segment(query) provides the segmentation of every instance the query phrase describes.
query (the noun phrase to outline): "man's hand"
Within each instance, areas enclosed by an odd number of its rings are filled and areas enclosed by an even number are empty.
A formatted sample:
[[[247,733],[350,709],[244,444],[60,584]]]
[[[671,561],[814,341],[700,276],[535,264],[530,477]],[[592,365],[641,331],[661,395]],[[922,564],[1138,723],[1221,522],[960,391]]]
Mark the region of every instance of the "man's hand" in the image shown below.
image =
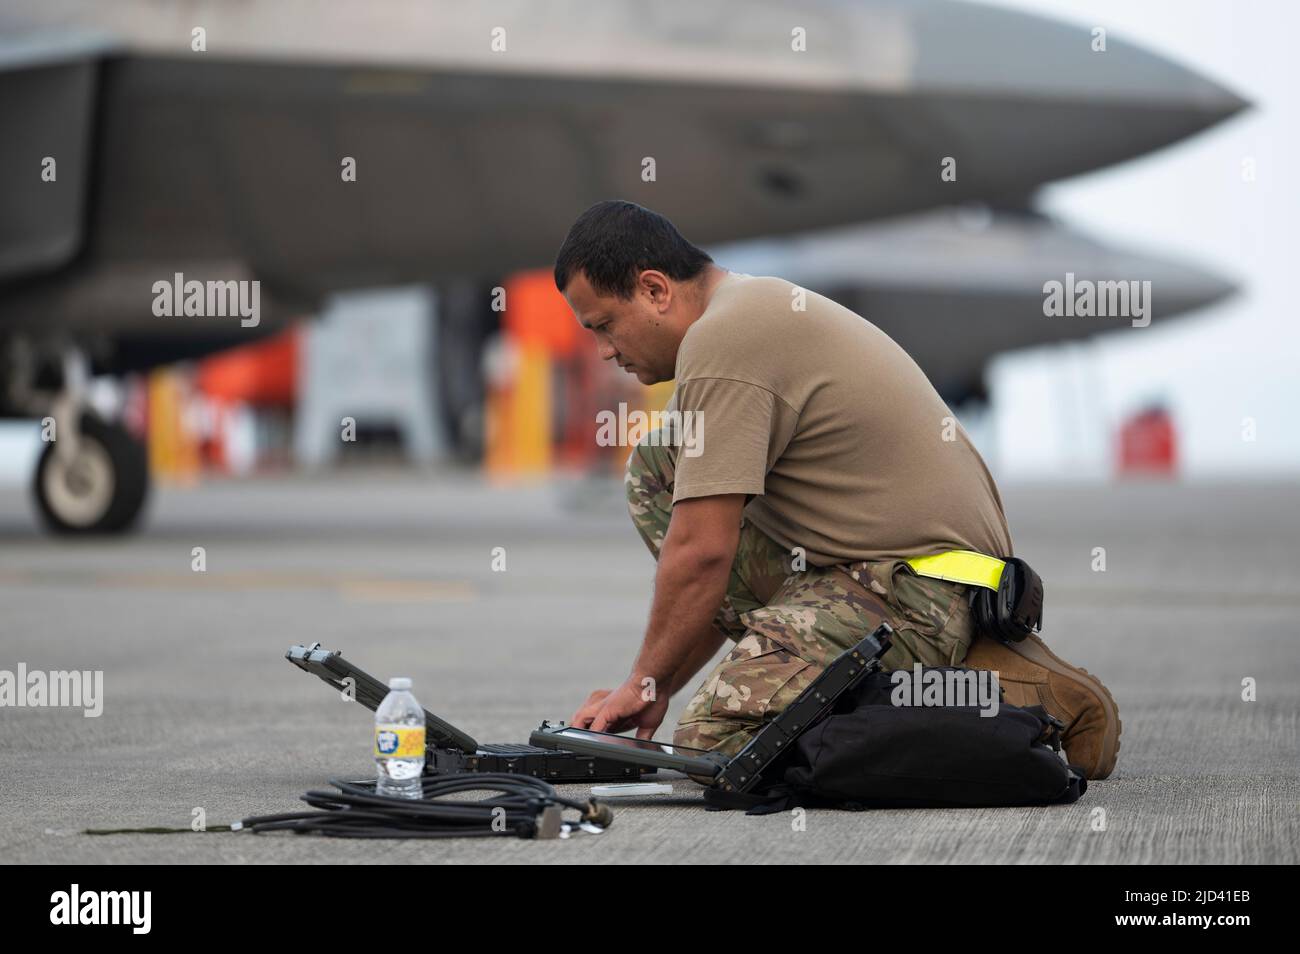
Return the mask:
[[[635,727],[637,739],[650,739],[663,721],[669,702],[668,696],[657,693],[653,684],[643,685],[643,680],[632,677],[614,690],[597,690],[590,695],[587,701],[569,721],[572,726],[596,731],[618,733]]]
[[[603,707],[605,699],[611,694],[612,690],[606,689],[600,689],[592,692],[586,701],[569,720],[569,725],[580,728],[588,728],[596,715]]]

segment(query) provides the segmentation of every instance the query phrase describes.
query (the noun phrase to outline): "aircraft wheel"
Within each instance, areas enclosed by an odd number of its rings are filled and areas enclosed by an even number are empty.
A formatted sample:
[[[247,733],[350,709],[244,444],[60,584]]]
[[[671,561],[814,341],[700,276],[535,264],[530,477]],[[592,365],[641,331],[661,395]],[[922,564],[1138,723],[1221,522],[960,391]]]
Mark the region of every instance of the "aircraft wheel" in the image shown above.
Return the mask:
[[[147,457],[144,446],[119,425],[105,421],[93,413],[87,412],[81,415],[81,430],[74,455],[70,461],[56,452],[56,442],[49,443],[42,454],[35,475],[33,489],[39,511],[46,527],[58,533],[77,534],[117,533],[127,530],[141,513],[148,485]]]

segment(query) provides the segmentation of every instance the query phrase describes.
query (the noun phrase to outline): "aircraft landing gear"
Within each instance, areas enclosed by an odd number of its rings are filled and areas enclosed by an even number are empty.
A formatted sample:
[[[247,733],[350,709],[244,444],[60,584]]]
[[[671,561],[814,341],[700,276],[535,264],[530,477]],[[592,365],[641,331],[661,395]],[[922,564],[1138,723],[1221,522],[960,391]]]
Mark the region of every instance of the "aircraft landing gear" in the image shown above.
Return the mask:
[[[14,363],[27,374],[12,403],[22,415],[50,415],[54,427],[40,457],[31,486],[39,515],[47,529],[64,534],[96,534],[125,532],[135,521],[143,508],[149,481],[146,447],[119,424],[106,420],[88,406],[86,398],[88,366],[84,356],[74,347],[62,351],[62,360],[41,364],[30,350],[19,348]],[[39,388],[35,385],[43,367],[48,372]]]
[[[48,443],[40,459],[33,481],[33,490],[39,512],[47,528],[60,533],[77,534],[117,533],[127,530],[141,513],[148,486],[147,456],[144,447],[118,424],[105,421],[92,411],[82,411],[78,431],[70,445],[64,443],[66,431],[59,423],[56,440]]]

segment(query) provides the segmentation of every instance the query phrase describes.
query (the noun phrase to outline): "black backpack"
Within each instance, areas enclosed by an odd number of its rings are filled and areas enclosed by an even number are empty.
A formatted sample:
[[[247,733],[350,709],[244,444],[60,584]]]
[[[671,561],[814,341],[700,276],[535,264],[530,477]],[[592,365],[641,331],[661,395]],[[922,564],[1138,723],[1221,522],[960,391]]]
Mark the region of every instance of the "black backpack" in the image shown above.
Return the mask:
[[[1062,724],[1039,706],[1019,707],[1000,702],[996,715],[984,716],[978,706],[896,706],[890,701],[894,688],[891,672],[875,672],[840,700],[831,712],[799,735],[790,749],[768,768],[757,785],[744,795],[708,788],[704,797],[711,810],[745,808],[749,814],[766,814],[798,806],[854,809],[897,807],[971,807],[1067,804],[1076,801],[1088,788],[1082,771],[1065,763],[1059,754]],[[970,672],[964,667],[922,667],[921,672]]]

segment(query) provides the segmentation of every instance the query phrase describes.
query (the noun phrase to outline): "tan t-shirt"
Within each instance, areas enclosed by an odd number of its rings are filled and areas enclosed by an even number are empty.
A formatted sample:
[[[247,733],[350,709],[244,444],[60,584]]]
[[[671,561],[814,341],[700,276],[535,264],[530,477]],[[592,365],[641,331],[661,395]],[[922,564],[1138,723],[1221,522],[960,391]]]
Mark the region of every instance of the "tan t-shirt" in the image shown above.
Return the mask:
[[[804,290],[805,310],[795,310],[794,285],[782,279],[729,273],[717,286],[705,311],[686,333],[677,357],[674,392],[667,409],[695,414],[677,454],[673,501],[732,492],[753,495],[744,512],[750,522],[785,548],[803,547],[809,564],[820,565],[927,555],[951,549],[968,549],[1003,558],[1014,554],[998,490],[984,463],[951,412],[912,358],[873,324],[826,297]]]

